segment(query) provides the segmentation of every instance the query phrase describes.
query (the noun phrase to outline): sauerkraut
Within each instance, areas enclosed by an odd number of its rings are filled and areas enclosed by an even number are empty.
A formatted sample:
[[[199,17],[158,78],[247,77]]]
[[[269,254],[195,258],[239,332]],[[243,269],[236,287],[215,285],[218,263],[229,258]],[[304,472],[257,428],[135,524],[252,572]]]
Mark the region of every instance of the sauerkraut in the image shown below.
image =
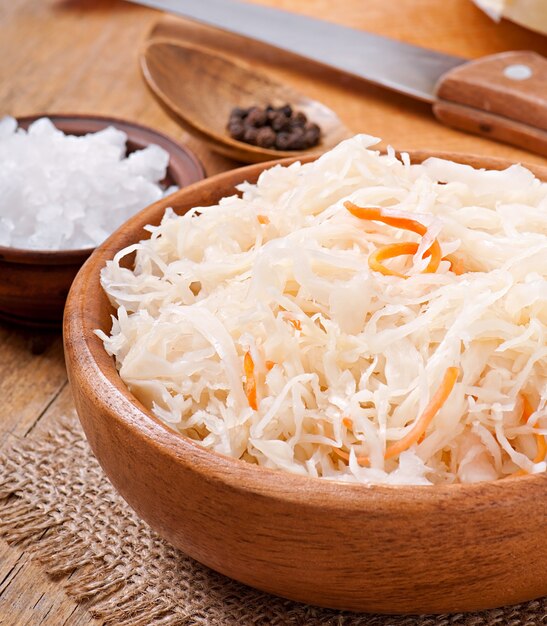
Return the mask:
[[[545,471],[547,420],[547,186],[519,164],[502,171],[487,171],[435,158],[413,166],[406,154],[399,160],[391,149],[386,155],[370,149],[378,140],[361,134],[346,141],[311,164],[277,165],[263,172],[256,184],[240,184],[238,193],[210,207],[196,207],[181,217],[168,209],[160,225],[148,227],[151,237],[122,250],[102,270],[102,285],[116,310],[110,335],[97,331],[130,391],[164,423],[208,449],[252,463],[305,476],[360,483],[429,484],[482,481]],[[121,260],[135,252],[133,267],[122,267]]]

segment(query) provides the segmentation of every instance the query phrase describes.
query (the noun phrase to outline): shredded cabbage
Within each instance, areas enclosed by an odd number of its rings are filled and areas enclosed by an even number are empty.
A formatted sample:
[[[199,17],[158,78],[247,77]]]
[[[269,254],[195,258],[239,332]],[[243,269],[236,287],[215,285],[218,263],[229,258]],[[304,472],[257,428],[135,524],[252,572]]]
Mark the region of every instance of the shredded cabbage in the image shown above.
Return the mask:
[[[150,238],[121,251],[102,271],[102,285],[117,311],[110,335],[97,330],[131,392],[165,423],[209,449],[259,465],[308,476],[359,483],[429,484],[493,480],[519,473],[545,472],[545,458],[539,458],[547,429],[547,186],[519,164],[500,172],[480,170],[435,158],[411,166],[407,154],[399,161],[391,149],[385,156],[369,148],[378,141],[362,134],[344,142],[309,165],[275,166],[263,172],[256,184],[242,183],[237,194],[208,207],[197,207],[180,217],[168,210],[159,226],[149,226]],[[396,456],[386,459],[386,450],[408,434],[435,394],[448,367],[460,371],[450,394],[418,441]],[[388,215],[415,220],[428,228],[424,237],[375,221],[358,219],[344,207],[345,200],[362,207],[379,207]],[[406,276],[384,275],[369,268],[367,258],[381,246],[406,241],[420,244],[414,255],[391,259],[385,264]],[[444,257],[436,271],[424,274],[432,241],[438,240]],[[122,258],[135,251],[134,268],[121,267]],[[245,375],[244,355],[250,355],[254,373]],[[447,256],[465,268],[461,275],[453,271]],[[256,411],[248,401],[251,389],[256,393]],[[527,415],[525,401],[533,408]]]

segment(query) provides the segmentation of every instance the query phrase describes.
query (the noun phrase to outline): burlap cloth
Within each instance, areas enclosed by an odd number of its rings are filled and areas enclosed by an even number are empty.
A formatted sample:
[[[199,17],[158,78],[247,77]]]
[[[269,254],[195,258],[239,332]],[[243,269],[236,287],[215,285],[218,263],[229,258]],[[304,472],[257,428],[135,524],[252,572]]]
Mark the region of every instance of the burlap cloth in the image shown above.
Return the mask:
[[[0,462],[0,530],[9,543],[21,544],[79,601],[86,601],[92,614],[110,625],[129,626],[221,625],[256,626],[314,625],[359,626],[536,626],[547,624],[547,599],[479,613],[435,616],[387,616],[345,613],[307,606],[258,592],[215,573],[168,545],[137,517],[110,485],[88,447],[80,427],[75,420],[64,419],[48,434],[34,440],[17,443]]]

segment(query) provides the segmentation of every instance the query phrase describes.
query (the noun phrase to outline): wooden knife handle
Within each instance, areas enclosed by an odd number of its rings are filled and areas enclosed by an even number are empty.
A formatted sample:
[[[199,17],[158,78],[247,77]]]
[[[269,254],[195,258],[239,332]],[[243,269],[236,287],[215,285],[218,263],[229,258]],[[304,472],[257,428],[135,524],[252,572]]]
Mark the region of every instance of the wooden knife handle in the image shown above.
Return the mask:
[[[520,51],[503,53],[485,57],[459,66],[445,74],[438,83],[436,89],[437,100],[433,106],[434,113],[439,120],[449,125],[497,140],[513,144],[531,151],[547,156],[547,59],[534,52]]]

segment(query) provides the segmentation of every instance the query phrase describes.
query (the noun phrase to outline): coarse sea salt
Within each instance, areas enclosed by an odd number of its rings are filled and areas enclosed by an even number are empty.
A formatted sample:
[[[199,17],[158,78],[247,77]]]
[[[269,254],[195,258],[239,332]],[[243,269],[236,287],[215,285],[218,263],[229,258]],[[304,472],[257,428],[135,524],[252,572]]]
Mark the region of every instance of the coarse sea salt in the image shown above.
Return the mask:
[[[0,245],[27,249],[60,250],[95,247],[125,221],[139,210],[156,201],[174,189],[164,190],[159,183],[165,176],[170,155],[156,144],[126,155],[127,134],[111,126],[101,131],[83,136],[66,135],[55,127],[49,118],[41,118],[29,126],[28,131],[18,127],[17,121],[10,116],[0,119]]]

